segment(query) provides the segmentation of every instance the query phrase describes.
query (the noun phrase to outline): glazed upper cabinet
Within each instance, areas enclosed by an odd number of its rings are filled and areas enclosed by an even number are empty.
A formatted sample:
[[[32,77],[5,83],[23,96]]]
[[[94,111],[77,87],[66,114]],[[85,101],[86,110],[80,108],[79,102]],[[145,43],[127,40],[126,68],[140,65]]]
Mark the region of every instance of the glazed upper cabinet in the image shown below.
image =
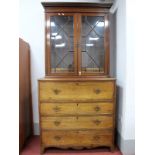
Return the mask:
[[[46,76],[102,76],[108,76],[109,72],[109,25],[108,12],[105,10],[87,8],[83,9],[79,8],[66,8],[60,7],[62,8],[56,8],[49,10],[47,8],[46,17],[46,72]]]

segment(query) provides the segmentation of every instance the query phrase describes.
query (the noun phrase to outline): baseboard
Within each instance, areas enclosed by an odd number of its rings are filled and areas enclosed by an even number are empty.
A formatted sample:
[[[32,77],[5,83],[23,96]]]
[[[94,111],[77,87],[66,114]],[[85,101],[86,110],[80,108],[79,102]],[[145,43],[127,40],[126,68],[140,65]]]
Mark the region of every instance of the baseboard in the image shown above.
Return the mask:
[[[123,155],[135,155],[135,141],[136,140],[132,139],[127,140],[122,137],[119,133],[118,131],[117,134],[117,144]]]
[[[34,135],[40,135],[39,124],[40,123],[34,123]]]

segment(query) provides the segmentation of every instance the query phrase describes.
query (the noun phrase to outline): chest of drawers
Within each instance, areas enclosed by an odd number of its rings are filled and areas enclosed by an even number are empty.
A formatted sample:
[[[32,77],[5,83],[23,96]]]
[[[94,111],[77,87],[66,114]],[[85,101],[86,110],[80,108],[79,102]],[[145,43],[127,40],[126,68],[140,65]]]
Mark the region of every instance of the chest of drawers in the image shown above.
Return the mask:
[[[41,143],[41,151],[44,152],[44,149],[48,147],[69,148],[90,148],[102,146],[107,146],[113,149],[114,147],[114,140],[115,118],[115,98],[116,94],[115,85],[115,79],[108,78],[103,80],[97,81],[79,81],[75,82],[71,81],[55,81],[48,79],[43,79],[39,80],[39,103],[40,121]]]

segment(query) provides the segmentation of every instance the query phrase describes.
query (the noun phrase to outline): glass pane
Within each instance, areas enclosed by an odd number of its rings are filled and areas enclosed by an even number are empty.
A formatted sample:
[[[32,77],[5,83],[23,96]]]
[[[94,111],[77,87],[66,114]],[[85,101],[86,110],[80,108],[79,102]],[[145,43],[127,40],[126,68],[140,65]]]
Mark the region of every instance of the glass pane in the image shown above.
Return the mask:
[[[52,15],[50,25],[51,23],[51,71],[55,73],[74,72],[74,52],[73,33],[73,17],[71,16],[53,16]]]
[[[104,17],[102,16],[83,16],[82,19],[82,24],[81,43],[82,61],[82,72],[103,72],[104,70],[104,32]]]

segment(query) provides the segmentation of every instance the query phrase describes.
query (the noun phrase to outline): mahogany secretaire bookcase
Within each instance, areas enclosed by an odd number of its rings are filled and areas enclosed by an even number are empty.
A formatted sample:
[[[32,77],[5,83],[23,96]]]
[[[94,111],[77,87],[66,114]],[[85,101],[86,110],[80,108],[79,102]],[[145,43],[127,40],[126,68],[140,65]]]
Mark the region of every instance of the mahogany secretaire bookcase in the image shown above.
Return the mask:
[[[78,149],[85,148],[92,148],[102,146],[109,146],[113,151],[114,147],[115,117],[116,83],[114,78],[109,77],[110,60],[109,21],[109,10],[113,2],[106,0],[102,3],[60,3],[43,2],[42,4],[45,10],[45,69],[46,74],[45,78],[38,80],[39,90],[39,107],[40,123],[41,145],[41,153],[43,153],[46,147],[71,148]]]

